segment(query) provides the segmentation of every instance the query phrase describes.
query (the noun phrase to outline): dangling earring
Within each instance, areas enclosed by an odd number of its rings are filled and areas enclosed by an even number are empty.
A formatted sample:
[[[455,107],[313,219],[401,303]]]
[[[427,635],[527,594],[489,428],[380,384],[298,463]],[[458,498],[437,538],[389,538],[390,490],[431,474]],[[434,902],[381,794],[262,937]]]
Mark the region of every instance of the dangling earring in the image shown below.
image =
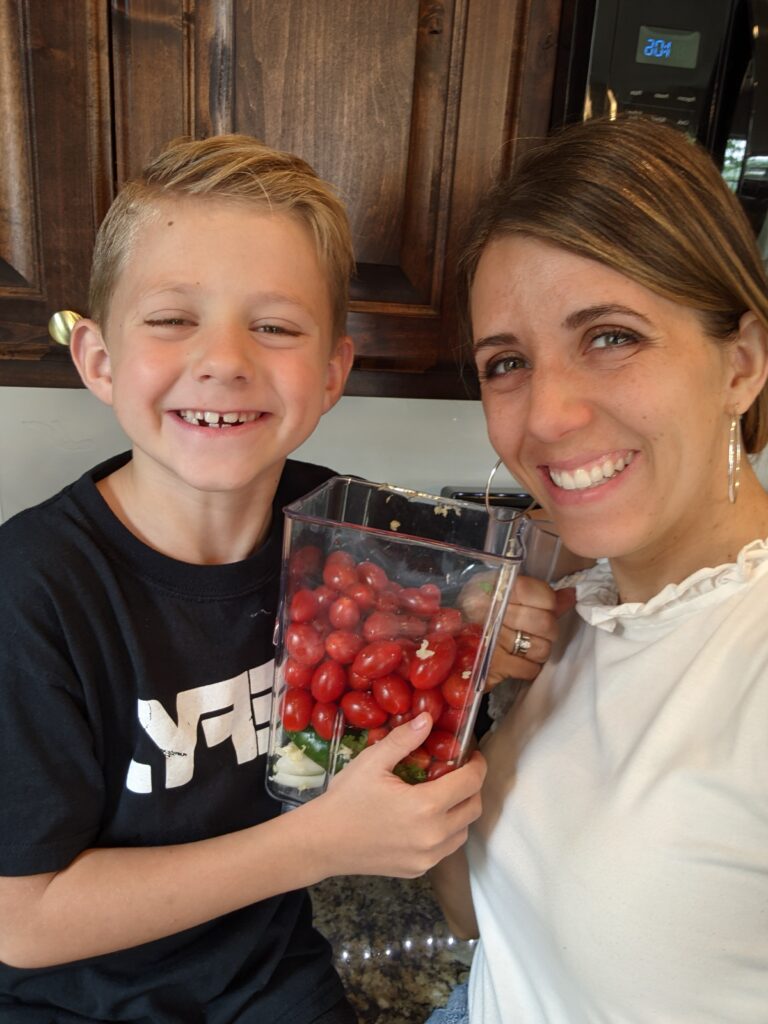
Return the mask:
[[[728,454],[728,496],[730,504],[736,503],[740,481],[740,473],[742,453],[742,446],[740,420],[739,416],[733,415],[730,424]]]
[[[495,475],[503,463],[503,459],[499,457],[491,470],[486,484],[484,498],[485,496],[485,505],[489,518],[493,516],[491,505],[491,487]],[[536,498],[531,496],[532,499],[530,503],[524,510],[520,510],[521,514],[527,516],[530,512],[537,504]]]
[[[503,459],[499,458],[491,469],[485,488],[485,505],[488,516],[492,518],[492,512],[490,502],[490,490],[496,473],[502,464]]]

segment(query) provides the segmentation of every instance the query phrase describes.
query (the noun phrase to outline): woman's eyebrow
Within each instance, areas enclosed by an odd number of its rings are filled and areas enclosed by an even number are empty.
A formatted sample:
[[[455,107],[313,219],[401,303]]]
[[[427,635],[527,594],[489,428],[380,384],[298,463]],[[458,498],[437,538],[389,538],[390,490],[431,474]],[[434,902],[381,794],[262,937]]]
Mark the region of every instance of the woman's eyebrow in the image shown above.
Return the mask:
[[[651,326],[651,321],[643,314],[631,308],[617,304],[607,304],[587,307],[568,315],[561,325],[568,329],[577,329],[596,320],[613,315],[627,315],[640,320]]]
[[[478,339],[473,345],[473,350],[475,353],[487,348],[497,348],[517,344],[517,338],[514,334],[507,332],[503,332]]]

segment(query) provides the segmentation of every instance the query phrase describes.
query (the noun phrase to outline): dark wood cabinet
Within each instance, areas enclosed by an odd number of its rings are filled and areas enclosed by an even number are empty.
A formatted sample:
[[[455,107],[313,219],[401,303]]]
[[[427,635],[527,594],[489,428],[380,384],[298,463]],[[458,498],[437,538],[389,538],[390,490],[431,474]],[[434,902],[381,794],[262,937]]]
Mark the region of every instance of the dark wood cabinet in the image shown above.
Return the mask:
[[[6,134],[0,177],[0,384],[78,386],[67,352],[47,339],[47,319],[57,309],[85,310],[90,252],[96,229],[116,189],[171,137],[236,131],[256,135],[270,145],[300,154],[337,187],[350,212],[358,261],[349,326],[358,350],[348,394],[464,398],[472,392],[460,372],[452,277],[463,230],[478,196],[493,179],[508,172],[520,150],[548,129],[561,0],[282,0],[0,0],[0,113]]]

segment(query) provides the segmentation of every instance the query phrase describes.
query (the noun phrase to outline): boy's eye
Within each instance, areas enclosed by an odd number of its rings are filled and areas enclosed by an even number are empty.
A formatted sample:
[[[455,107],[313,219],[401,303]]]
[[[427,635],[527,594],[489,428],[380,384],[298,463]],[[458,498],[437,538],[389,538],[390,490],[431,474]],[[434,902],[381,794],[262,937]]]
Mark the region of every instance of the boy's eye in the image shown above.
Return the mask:
[[[620,348],[638,341],[638,336],[633,332],[627,330],[615,328],[607,329],[592,335],[590,342],[590,347],[596,349]]]
[[[293,337],[299,334],[298,330],[291,329],[284,325],[268,323],[270,324],[261,324],[257,325],[256,330],[262,333],[279,336],[284,335]]]
[[[502,355],[491,359],[483,366],[478,368],[478,377],[481,382],[500,379],[518,372],[529,367],[528,362],[522,357],[518,355]]]
[[[166,318],[157,318],[159,319],[150,318],[146,319],[145,323],[150,326],[156,327],[157,326],[163,327],[168,326],[182,326],[187,324],[190,322],[184,318],[172,317]]]

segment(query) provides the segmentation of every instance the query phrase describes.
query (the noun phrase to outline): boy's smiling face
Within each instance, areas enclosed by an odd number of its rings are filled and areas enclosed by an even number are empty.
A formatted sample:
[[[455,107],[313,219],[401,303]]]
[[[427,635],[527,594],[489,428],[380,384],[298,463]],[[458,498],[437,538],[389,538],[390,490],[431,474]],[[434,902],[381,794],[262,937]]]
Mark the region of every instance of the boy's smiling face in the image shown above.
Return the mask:
[[[141,223],[110,301],[102,354],[92,345],[89,387],[114,407],[117,418],[134,445],[134,472],[165,476],[172,484],[202,492],[237,491],[275,481],[285,458],[311,435],[323,413],[340,397],[352,359],[352,341],[333,337],[328,277],[319,260],[309,229],[291,216],[220,199],[184,198],[160,203],[156,212]]]

